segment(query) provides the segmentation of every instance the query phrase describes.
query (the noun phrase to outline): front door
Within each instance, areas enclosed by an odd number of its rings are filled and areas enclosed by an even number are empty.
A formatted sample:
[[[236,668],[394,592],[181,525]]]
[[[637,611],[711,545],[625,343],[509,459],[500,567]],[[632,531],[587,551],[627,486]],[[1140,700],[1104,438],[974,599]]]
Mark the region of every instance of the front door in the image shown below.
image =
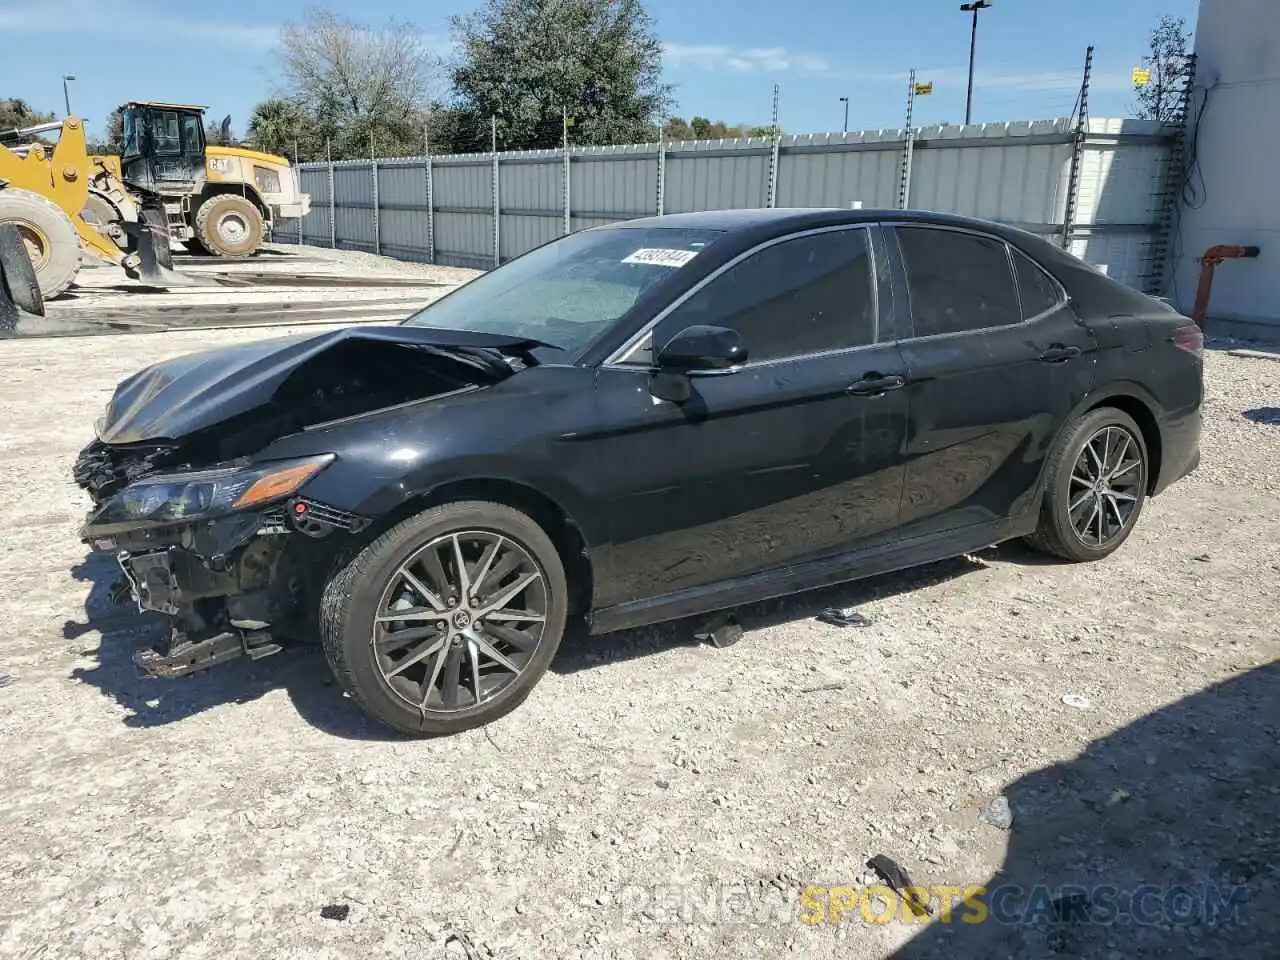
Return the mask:
[[[1097,348],[1092,334],[1078,321],[1059,284],[1024,254],[996,237],[943,228],[900,225],[894,230],[906,284],[912,336],[902,342],[909,384],[910,419],[902,510],[903,537],[1022,517],[1039,508],[1034,496],[1046,456],[1071,409],[1091,387]]]
[[[734,263],[695,290],[658,323],[650,343],[622,362],[601,367],[597,382],[598,422],[609,427],[587,441],[590,454],[601,466],[598,497],[609,506],[612,533],[608,576],[599,578],[601,606],[653,597],[841,552],[896,524],[902,483],[906,412],[902,358],[889,330],[882,336],[881,309],[890,317],[888,270],[878,270],[869,231],[863,227],[810,232],[771,243]],[[681,404],[655,399],[649,391],[652,343],[662,344],[682,328],[701,323],[733,327],[743,336],[750,358],[735,372],[692,377],[692,396]]]
[[[197,112],[153,107],[132,107],[125,118],[126,148],[122,159],[124,179],[130,184],[145,190],[170,195],[191,192],[205,176],[204,163],[205,142],[201,115]]]

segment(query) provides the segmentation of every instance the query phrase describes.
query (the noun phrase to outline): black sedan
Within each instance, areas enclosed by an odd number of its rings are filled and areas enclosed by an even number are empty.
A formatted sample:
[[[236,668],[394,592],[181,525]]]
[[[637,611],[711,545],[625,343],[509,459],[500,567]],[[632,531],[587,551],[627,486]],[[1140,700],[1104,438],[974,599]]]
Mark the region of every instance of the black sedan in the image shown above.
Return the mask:
[[[583,617],[595,633],[690,616],[952,556],[1016,537],[1070,562],[1104,558],[1130,536],[1147,499],[1197,467],[1201,424],[1203,337],[1189,320],[1033,235],[985,221],[901,211],[756,210],[673,215],[588,230],[558,239],[480,277],[399,324],[259,341],[156,364],[121,383],[74,473],[94,501],[82,539],[119,560],[122,595],[167,619],[168,640],[135,658],[144,672],[165,678],[319,638],[338,681],[378,721],[417,736],[457,731],[493,720],[518,706],[551,663],[570,617]]]

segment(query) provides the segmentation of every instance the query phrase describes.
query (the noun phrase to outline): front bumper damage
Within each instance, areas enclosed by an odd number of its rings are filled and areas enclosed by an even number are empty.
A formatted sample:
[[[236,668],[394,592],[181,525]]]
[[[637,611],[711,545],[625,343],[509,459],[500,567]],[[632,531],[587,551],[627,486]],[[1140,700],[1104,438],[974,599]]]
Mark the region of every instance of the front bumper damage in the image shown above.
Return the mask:
[[[122,574],[110,593],[117,602],[132,600],[140,612],[163,617],[167,629],[160,645],[134,653],[134,663],[146,677],[176,678],[244,656],[257,659],[279,652],[289,640],[307,642],[314,634],[314,616],[321,586],[336,557],[369,525],[367,520],[300,495],[259,510],[182,523],[150,524],[129,528],[93,522],[105,497],[95,493],[95,504],[80,537],[96,553],[112,556]],[[98,442],[85,449],[77,465],[77,480],[94,461],[100,465],[104,452]]]

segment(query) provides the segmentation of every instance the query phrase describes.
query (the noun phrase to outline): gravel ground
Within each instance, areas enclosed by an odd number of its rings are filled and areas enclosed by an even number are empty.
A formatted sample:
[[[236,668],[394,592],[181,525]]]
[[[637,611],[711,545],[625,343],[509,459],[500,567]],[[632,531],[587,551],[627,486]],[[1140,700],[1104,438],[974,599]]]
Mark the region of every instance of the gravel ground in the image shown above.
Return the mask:
[[[0,737],[0,955],[53,958],[342,957],[917,957],[1275,957],[1280,951],[1276,869],[1280,861],[1280,711],[1276,587],[1280,580],[1280,424],[1280,363],[1210,352],[1203,467],[1150,505],[1131,541],[1111,559],[1087,567],[1046,563],[1011,544],[949,563],[745,610],[745,639],[724,651],[693,643],[687,623],[567,643],[526,705],[489,729],[431,742],[398,741],[367,721],[330,681],[319,653],[296,651],[167,684],[136,680],[128,656],[146,636],[136,617],[104,601],[110,565],[88,562],[74,535],[87,503],[68,478],[71,463],[117,379],[147,362],[280,329],[7,342],[0,441]],[[856,907],[838,923],[802,923],[802,886],[858,886],[873,854],[892,856],[921,885],[1062,885],[1217,884],[1225,901],[1236,886],[1253,898],[1236,923],[1179,925],[868,923]],[[872,625],[840,630],[812,619],[827,604],[858,604]]]

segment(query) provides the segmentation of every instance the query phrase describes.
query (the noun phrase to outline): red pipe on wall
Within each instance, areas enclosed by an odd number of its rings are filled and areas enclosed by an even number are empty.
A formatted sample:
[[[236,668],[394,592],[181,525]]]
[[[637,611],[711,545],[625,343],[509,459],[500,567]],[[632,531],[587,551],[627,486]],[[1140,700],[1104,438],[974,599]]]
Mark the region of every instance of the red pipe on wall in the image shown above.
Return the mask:
[[[1258,246],[1216,245],[1207,249],[1200,259],[1201,269],[1194,306],[1191,316],[1199,328],[1203,331],[1210,298],[1215,268],[1227,259],[1257,258],[1261,252]]]

